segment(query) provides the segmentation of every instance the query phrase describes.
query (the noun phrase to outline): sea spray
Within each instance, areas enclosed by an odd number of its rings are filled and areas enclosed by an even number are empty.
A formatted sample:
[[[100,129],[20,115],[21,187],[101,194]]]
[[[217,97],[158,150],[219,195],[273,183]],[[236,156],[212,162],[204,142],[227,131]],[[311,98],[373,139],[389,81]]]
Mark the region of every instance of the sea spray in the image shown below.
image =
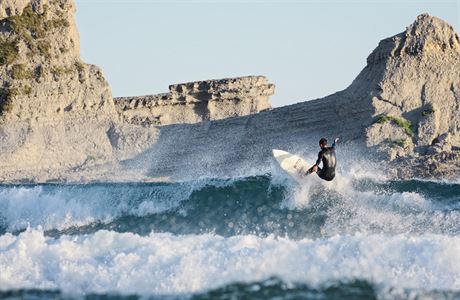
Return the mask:
[[[8,185],[0,186],[0,230],[16,231],[31,227],[41,226],[45,229],[63,229],[74,226],[82,226],[97,222],[107,223],[118,217],[125,215],[135,215],[140,216],[164,212],[178,205],[182,201],[188,199],[194,190],[202,188],[207,182],[198,181],[186,184],[177,183],[165,184],[160,183],[156,184],[101,184],[79,185]]]
[[[312,290],[325,291],[330,285],[339,284],[343,296],[352,282],[366,282],[357,289],[365,295],[371,291],[383,299],[415,291],[415,295],[424,295],[428,291],[455,291],[460,289],[460,267],[457,262],[460,251],[460,184],[428,181],[392,181],[353,171],[339,170],[334,182],[323,182],[314,176],[308,177],[305,186],[297,186],[281,174],[229,179],[203,179],[193,182],[142,184],[38,185],[0,186],[0,222],[4,232],[0,237],[1,290],[36,289],[81,295],[91,293],[106,295],[116,293],[127,294],[185,296],[226,287],[241,282],[243,288],[253,282],[263,290],[270,277],[280,279],[277,289],[289,293],[290,287],[306,293]]]
[[[437,289],[441,290],[460,289],[460,262],[457,258],[460,251],[460,238],[428,234],[415,237],[403,235],[346,235],[314,240],[304,239],[296,241],[284,238],[248,236],[237,236],[226,238],[210,234],[177,236],[167,233],[162,234],[154,233],[144,237],[130,233],[119,233],[107,231],[99,231],[94,234],[75,237],[63,236],[57,239],[47,238],[39,231],[29,230],[17,236],[7,234],[0,237],[0,264],[3,268],[0,285],[4,289],[14,289],[40,287],[44,289],[58,289],[65,292],[90,293],[118,292],[125,294],[177,294],[204,291],[237,281],[242,282],[260,281],[275,276],[287,282],[308,284],[317,287],[328,282],[339,281],[365,280],[385,287]]]

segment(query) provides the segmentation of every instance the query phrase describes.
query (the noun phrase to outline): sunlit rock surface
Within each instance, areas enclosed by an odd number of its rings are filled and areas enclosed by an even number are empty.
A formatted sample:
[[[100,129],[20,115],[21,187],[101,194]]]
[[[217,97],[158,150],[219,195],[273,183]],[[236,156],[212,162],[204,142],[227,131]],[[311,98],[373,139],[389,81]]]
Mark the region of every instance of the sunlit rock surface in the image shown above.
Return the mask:
[[[268,81],[264,76],[249,76],[245,77],[201,81],[171,85],[169,93],[147,96],[115,98],[115,104],[126,123],[144,125],[148,124],[161,125],[166,125],[178,123],[196,123],[204,121],[215,120],[257,113],[272,108],[268,98],[274,94],[275,86]]]
[[[2,1],[0,5],[0,75],[2,82],[0,89],[1,122],[0,127],[0,179],[4,182],[33,181],[94,181],[185,180],[202,176],[228,176],[271,172],[271,149],[277,148],[299,153],[313,161],[319,138],[341,136],[343,141],[338,155],[341,165],[372,161],[381,163],[377,167],[399,177],[428,177],[457,178],[459,173],[460,47],[459,37],[450,25],[436,17],[421,15],[402,33],[383,40],[367,59],[367,65],[348,88],[326,97],[270,110],[268,98],[275,90],[263,75],[171,85],[169,93],[155,96],[119,98],[114,102],[108,84],[99,68],[82,63],[79,52],[79,39],[73,15],[75,7],[71,0]]]

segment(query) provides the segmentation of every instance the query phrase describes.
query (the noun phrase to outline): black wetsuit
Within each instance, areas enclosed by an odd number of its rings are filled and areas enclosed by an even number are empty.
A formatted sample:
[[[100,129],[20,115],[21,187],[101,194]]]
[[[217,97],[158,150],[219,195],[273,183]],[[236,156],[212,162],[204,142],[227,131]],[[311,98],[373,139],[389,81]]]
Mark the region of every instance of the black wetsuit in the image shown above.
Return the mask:
[[[336,160],[335,147],[335,143],[330,147],[326,147],[321,150],[318,154],[318,158],[314,166],[318,166],[318,171],[317,173],[319,177],[327,181],[331,181],[334,179],[335,175]],[[324,167],[320,168],[319,169],[319,165],[321,162],[322,160],[323,166]]]

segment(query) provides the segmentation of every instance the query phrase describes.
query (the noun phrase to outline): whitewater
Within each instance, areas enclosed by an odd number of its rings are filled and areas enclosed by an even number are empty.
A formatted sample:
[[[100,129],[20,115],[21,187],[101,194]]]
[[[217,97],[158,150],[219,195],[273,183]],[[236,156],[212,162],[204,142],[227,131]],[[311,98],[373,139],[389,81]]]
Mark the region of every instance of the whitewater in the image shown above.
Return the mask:
[[[132,296],[155,299],[267,299],[280,297],[299,299],[401,299],[421,297],[428,299],[460,299],[460,182],[412,180],[408,181],[390,180],[374,171],[343,167],[334,182],[328,183],[311,176],[301,185],[296,185],[272,165],[271,171],[264,174],[233,178],[203,178],[192,181],[155,183],[124,183],[0,185],[0,298],[77,299],[89,297],[93,299],[121,299]]]

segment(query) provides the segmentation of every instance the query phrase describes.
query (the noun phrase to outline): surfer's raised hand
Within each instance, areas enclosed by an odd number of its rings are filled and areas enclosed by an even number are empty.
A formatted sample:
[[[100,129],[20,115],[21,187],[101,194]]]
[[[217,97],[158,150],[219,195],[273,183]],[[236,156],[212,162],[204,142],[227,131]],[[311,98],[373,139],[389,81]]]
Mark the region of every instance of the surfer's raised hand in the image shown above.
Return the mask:
[[[341,139],[337,137],[336,139],[335,137],[334,143],[338,143],[340,140]]]

